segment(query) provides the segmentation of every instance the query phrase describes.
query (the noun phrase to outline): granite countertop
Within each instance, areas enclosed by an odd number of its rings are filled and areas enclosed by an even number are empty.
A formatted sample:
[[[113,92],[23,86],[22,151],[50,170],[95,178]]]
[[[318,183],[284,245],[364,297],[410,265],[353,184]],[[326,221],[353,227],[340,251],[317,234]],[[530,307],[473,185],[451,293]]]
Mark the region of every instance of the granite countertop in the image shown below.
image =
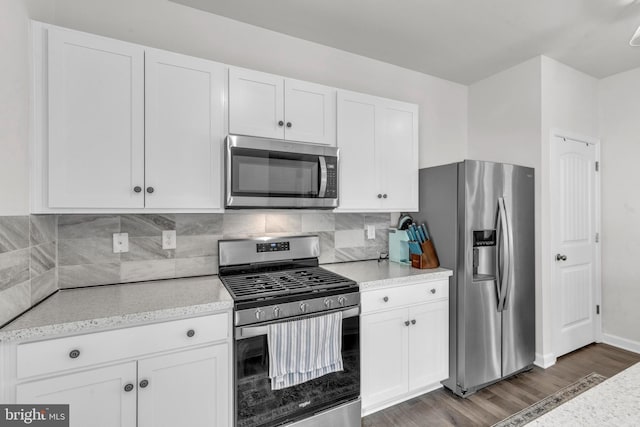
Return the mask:
[[[343,263],[329,264],[321,265],[326,269],[351,279],[359,283],[360,290],[366,290],[374,288],[380,288],[391,287],[408,283],[414,283],[420,280],[435,280],[447,278],[453,274],[451,270],[443,268],[427,269],[416,269],[409,266],[389,261],[381,261],[374,260],[370,261],[360,261]]]
[[[216,275],[203,277],[175,279],[64,290],[59,291],[0,330],[0,341],[9,341],[49,337],[53,335],[88,332],[94,330],[122,327],[145,322],[166,320],[189,316],[200,315],[233,308],[233,300]]]

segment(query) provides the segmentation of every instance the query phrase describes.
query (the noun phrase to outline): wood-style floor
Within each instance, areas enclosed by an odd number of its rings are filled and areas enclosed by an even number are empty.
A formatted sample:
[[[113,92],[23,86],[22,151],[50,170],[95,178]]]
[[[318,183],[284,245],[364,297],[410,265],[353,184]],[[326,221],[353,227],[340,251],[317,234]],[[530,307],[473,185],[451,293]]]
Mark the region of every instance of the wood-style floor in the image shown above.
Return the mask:
[[[604,344],[593,344],[559,358],[555,365],[545,370],[537,367],[530,371],[500,382],[486,388],[465,399],[459,398],[445,389],[440,389],[423,395],[365,417],[362,423],[362,427],[414,427],[437,426],[489,426],[523,409],[592,372],[610,377],[640,361],[640,354],[633,353]]]

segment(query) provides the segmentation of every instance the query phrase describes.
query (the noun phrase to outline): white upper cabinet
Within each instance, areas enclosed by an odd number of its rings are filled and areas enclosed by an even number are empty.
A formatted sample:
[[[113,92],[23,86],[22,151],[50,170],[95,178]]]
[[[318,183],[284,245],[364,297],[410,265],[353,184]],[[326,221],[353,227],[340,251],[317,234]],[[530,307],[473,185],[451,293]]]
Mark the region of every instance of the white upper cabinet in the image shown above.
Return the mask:
[[[230,68],[229,73],[229,130],[231,134],[250,135],[271,138],[284,139],[284,100],[283,96],[284,82],[282,77],[250,70],[235,68]]]
[[[50,28],[48,32],[48,192],[49,208],[143,208],[144,196],[134,191],[135,186],[144,186],[144,48],[135,45],[72,31]]]
[[[418,204],[418,105],[411,104],[348,91],[338,91],[337,106],[338,125],[337,130],[337,142],[340,149],[340,173],[339,177],[340,193],[340,211],[417,211]]]
[[[290,79],[285,79],[285,92],[284,101],[285,109],[285,139],[297,141],[301,141],[336,146],[336,89],[312,83]]]
[[[336,89],[312,83],[295,80],[256,71],[232,67],[229,71],[229,132],[233,134],[247,135],[330,145],[335,145],[336,137]]]
[[[34,139],[32,171],[33,192],[32,212],[102,212],[186,211],[222,211],[223,169],[222,165],[223,141],[226,134],[226,96],[227,68],[222,64],[38,23],[34,23]]]
[[[224,107],[226,68],[218,63],[159,50],[147,50],[145,58],[146,139],[145,146],[145,207],[163,209],[182,207],[209,209],[221,208],[222,198],[221,174],[222,170],[222,142],[224,138]]]

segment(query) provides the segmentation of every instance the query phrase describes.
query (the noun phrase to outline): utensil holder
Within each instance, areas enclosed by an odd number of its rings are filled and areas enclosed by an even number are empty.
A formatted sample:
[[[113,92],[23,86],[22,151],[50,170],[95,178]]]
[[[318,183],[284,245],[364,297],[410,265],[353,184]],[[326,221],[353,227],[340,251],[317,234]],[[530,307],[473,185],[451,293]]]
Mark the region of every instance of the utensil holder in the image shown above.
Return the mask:
[[[435,268],[439,267],[439,260],[436,253],[434,246],[431,240],[427,240],[421,244],[422,254],[410,254],[412,268],[427,269]]]

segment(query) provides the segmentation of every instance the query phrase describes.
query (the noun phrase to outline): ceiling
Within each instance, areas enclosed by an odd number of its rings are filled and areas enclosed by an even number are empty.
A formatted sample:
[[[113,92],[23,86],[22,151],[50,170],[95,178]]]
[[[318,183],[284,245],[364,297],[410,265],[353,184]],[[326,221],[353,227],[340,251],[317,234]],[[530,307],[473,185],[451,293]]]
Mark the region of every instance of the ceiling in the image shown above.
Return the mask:
[[[464,84],[470,84],[538,55],[546,55],[595,77],[600,78],[640,66],[640,48],[629,47],[629,40],[640,23],[640,0],[171,0],[179,3],[247,23]]]

